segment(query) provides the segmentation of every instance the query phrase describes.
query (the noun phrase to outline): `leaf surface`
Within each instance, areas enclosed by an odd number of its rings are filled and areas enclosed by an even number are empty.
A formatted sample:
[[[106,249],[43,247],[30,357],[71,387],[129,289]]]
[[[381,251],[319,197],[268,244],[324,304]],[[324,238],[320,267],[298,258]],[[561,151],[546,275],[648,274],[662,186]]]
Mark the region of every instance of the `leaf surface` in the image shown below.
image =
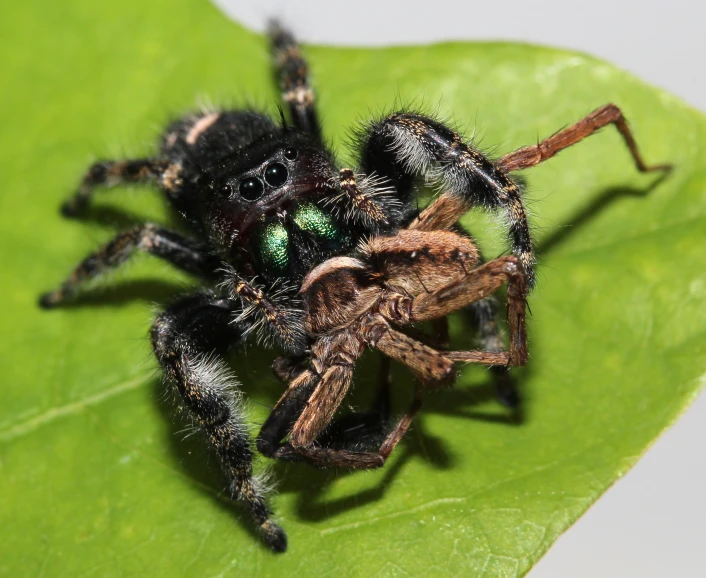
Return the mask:
[[[0,492],[3,504],[1,573],[14,576],[231,575],[445,575],[514,576],[524,574],[561,533],[619,478],[697,395],[706,366],[706,254],[703,250],[706,208],[706,119],[674,98],[605,63],[580,54],[522,45],[460,43],[372,50],[307,47],[327,137],[346,160],[345,136],[352,123],[409,102],[453,119],[469,138],[474,129],[481,148],[497,156],[546,136],[610,101],[624,109],[648,162],[671,162],[678,168],[666,179],[638,174],[615,130],[608,129],[525,174],[539,252],[539,285],[531,297],[530,366],[517,373],[524,398],[524,420],[517,426],[491,397],[487,371],[465,367],[454,390],[430,396],[409,437],[384,470],[372,473],[322,472],[299,465],[273,468],[281,483],[272,503],[291,540],[286,555],[272,556],[253,535],[246,515],[220,493],[223,483],[213,461],[196,437],[182,442],[184,424],[165,397],[146,336],[154,309],[194,282],[153,259],[139,258],[74,307],[44,313],[35,306],[38,294],[56,285],[77,261],[137,216],[161,220],[167,218],[157,195],[143,187],[125,187],[100,195],[94,221],[70,222],[58,217],[58,204],[72,192],[88,163],[97,158],[150,155],[165,123],[204,101],[227,107],[256,102],[276,112],[266,41],[227,20],[207,3],[183,0],[109,3],[75,1],[7,3],[0,21],[4,89],[1,93],[0,169],[3,179],[1,222],[3,330],[0,339],[4,397],[0,410]],[[252,403],[253,424],[261,423],[282,390],[267,368],[273,354],[252,348],[234,362]],[[502,224],[473,213],[464,220],[491,258],[504,250]],[[355,384],[361,404],[368,403],[376,382],[364,372]],[[409,376],[401,370],[394,381],[401,408],[413,389]]]

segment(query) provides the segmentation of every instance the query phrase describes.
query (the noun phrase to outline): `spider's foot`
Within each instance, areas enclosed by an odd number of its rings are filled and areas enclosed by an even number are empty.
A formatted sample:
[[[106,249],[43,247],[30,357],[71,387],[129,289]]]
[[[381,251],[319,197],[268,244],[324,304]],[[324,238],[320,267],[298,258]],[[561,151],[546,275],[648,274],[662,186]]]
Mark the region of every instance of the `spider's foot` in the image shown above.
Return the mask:
[[[286,551],[287,547],[287,536],[284,530],[279,526],[270,520],[266,520],[260,527],[260,531],[264,540],[273,551],[277,553],[282,553]]]
[[[75,197],[66,201],[60,206],[60,211],[63,216],[69,218],[75,218],[80,216],[85,213],[88,204],[86,200],[80,197]]]
[[[38,302],[39,307],[46,309],[50,309],[54,308],[58,306],[65,300],[65,296],[62,292],[57,290],[44,293],[39,297]]]

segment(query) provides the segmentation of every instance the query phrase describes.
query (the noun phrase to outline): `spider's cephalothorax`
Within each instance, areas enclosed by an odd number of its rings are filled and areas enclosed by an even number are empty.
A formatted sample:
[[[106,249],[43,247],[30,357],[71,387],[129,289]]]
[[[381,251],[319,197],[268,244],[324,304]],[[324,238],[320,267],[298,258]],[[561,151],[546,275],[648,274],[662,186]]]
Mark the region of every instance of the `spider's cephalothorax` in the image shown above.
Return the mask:
[[[479,361],[496,367],[524,363],[524,287],[534,285],[534,260],[527,218],[519,188],[508,173],[536,165],[612,122],[621,131],[640,171],[666,168],[645,166],[619,109],[610,104],[536,145],[525,147],[493,162],[439,121],[411,111],[396,112],[357,129],[359,168],[339,168],[321,138],[307,66],[290,33],[273,24],[271,38],[283,96],[293,122],[289,126],[252,110],[204,112],[184,117],[166,128],[158,154],[154,158],[97,162],[88,170],[76,195],[62,207],[66,216],[80,216],[88,209],[95,187],[130,182],[156,182],[182,221],[182,234],[154,224],[143,224],[121,234],[80,263],[59,288],[40,297],[42,307],[56,307],[75,297],[88,281],[123,263],[134,251],[148,252],[202,278],[207,288],[181,298],[155,319],[151,334],[156,357],[215,452],[228,479],[228,495],[245,503],[267,544],[275,551],[286,550],[286,533],[273,522],[252,465],[253,452],[238,399],[237,383],[222,359],[253,332],[285,354],[274,363],[275,373],[291,384],[258,437],[258,448],[269,457],[308,460],[320,465],[379,467],[402,435],[417,406],[397,426],[378,454],[366,454],[359,462],[350,448],[365,445],[366,428],[353,428],[353,440],[328,425],[349,384],[355,360],[365,346],[375,347],[410,366],[424,382],[450,381],[453,361]],[[462,306],[471,308],[478,323],[483,354],[458,352],[441,355],[391,327],[441,317]],[[480,258],[470,238],[458,232],[457,220],[474,205],[505,213],[514,255],[477,268]],[[503,353],[495,311],[486,297],[504,281],[509,281],[508,297],[517,327],[512,328],[510,354]],[[445,193],[419,214],[414,186],[419,179],[435,180]]]

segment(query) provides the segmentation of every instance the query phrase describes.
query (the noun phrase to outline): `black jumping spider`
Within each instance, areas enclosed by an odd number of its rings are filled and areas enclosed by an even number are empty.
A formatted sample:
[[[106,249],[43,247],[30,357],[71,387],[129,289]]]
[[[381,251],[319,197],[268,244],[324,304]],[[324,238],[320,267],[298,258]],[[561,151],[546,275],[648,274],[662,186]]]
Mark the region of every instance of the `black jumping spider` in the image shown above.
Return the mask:
[[[95,187],[130,182],[156,182],[191,234],[187,237],[155,224],[144,224],[121,234],[82,261],[59,288],[40,297],[42,307],[56,307],[75,297],[88,281],[125,262],[135,250],[150,253],[202,278],[208,288],[183,297],[158,316],[150,332],[155,353],[165,373],[204,432],[227,477],[229,496],[245,502],[266,543],[275,551],[286,550],[286,533],[274,523],[252,468],[253,452],[237,396],[237,383],[222,358],[254,332],[284,353],[273,368],[290,386],[261,430],[256,447],[268,456],[285,459],[305,458],[318,464],[379,467],[407,428],[419,401],[397,425],[377,453],[354,452],[364,434],[349,440],[324,430],[344,396],[357,355],[368,344],[409,365],[427,382],[452,380],[452,361],[474,361],[502,365],[524,363],[524,283],[534,285],[534,261],[530,233],[520,191],[508,172],[534,166],[612,122],[620,130],[641,172],[663,168],[645,166],[619,109],[609,104],[546,140],[492,161],[462,141],[460,136],[438,121],[411,111],[396,112],[365,125],[357,131],[359,169],[339,169],[322,139],[305,62],[290,33],[274,24],[270,34],[283,97],[291,116],[291,126],[253,110],[213,111],[186,116],[167,127],[156,158],[98,162],[88,170],[76,195],[62,209],[66,216],[78,216],[88,208]],[[437,353],[390,326],[444,315],[470,302],[479,324],[484,352]],[[472,241],[457,228],[458,218],[473,206],[505,211],[514,255],[481,266]],[[492,306],[484,298],[509,276],[514,281],[509,288],[510,318],[516,325],[509,355],[500,351],[502,342]],[[436,181],[445,192],[420,215],[414,188],[420,177]],[[446,302],[437,291],[447,285],[464,297]],[[351,254],[364,241],[368,252]]]

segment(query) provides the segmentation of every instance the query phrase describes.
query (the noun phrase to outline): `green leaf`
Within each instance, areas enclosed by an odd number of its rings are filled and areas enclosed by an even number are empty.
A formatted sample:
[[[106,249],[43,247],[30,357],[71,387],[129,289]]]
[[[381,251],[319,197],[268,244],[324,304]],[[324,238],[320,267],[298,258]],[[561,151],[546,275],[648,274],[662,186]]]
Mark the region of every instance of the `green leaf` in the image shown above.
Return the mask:
[[[78,260],[126,223],[116,207],[156,220],[165,216],[157,195],[143,188],[121,188],[100,196],[98,221],[70,222],[59,218],[57,208],[72,192],[87,164],[96,157],[150,155],[163,124],[204,100],[234,107],[248,101],[275,108],[266,41],[228,21],[205,1],[166,0],[109,2],[5,2],[0,25],[4,88],[1,93],[0,169],[3,179],[1,222],[3,331],[0,337],[4,396],[0,411],[0,490],[2,509],[0,572],[9,575],[287,575],[298,570],[313,575],[521,575],[642,453],[697,395],[706,365],[706,252],[702,249],[706,227],[706,120],[678,100],[605,63],[580,54],[514,44],[454,44],[376,50],[307,47],[327,135],[343,153],[347,126],[403,102],[433,109],[482,136],[481,146],[499,155],[548,135],[605,103],[616,102],[627,114],[648,162],[672,162],[677,168],[667,179],[637,173],[616,131],[608,129],[525,174],[540,255],[540,282],[531,299],[531,363],[517,374],[525,400],[525,420],[517,427],[490,396],[488,372],[466,367],[455,388],[429,397],[413,431],[385,469],[372,473],[322,472],[299,465],[273,468],[281,486],[272,503],[291,540],[287,554],[271,555],[252,533],[246,514],[220,494],[223,483],[212,459],[195,437],[181,442],[183,423],[165,399],[146,336],[154,308],[193,281],[150,258],[140,258],[75,307],[45,313],[35,306],[38,294],[55,286]],[[270,406],[282,391],[267,369],[271,354],[250,352],[234,362],[251,399]],[[490,257],[504,250],[499,225],[474,213],[465,221]],[[413,386],[407,372],[398,372],[396,396],[402,408]],[[365,404],[374,391],[375,380],[363,372],[355,392]],[[261,422],[268,409],[253,403],[253,423]]]

